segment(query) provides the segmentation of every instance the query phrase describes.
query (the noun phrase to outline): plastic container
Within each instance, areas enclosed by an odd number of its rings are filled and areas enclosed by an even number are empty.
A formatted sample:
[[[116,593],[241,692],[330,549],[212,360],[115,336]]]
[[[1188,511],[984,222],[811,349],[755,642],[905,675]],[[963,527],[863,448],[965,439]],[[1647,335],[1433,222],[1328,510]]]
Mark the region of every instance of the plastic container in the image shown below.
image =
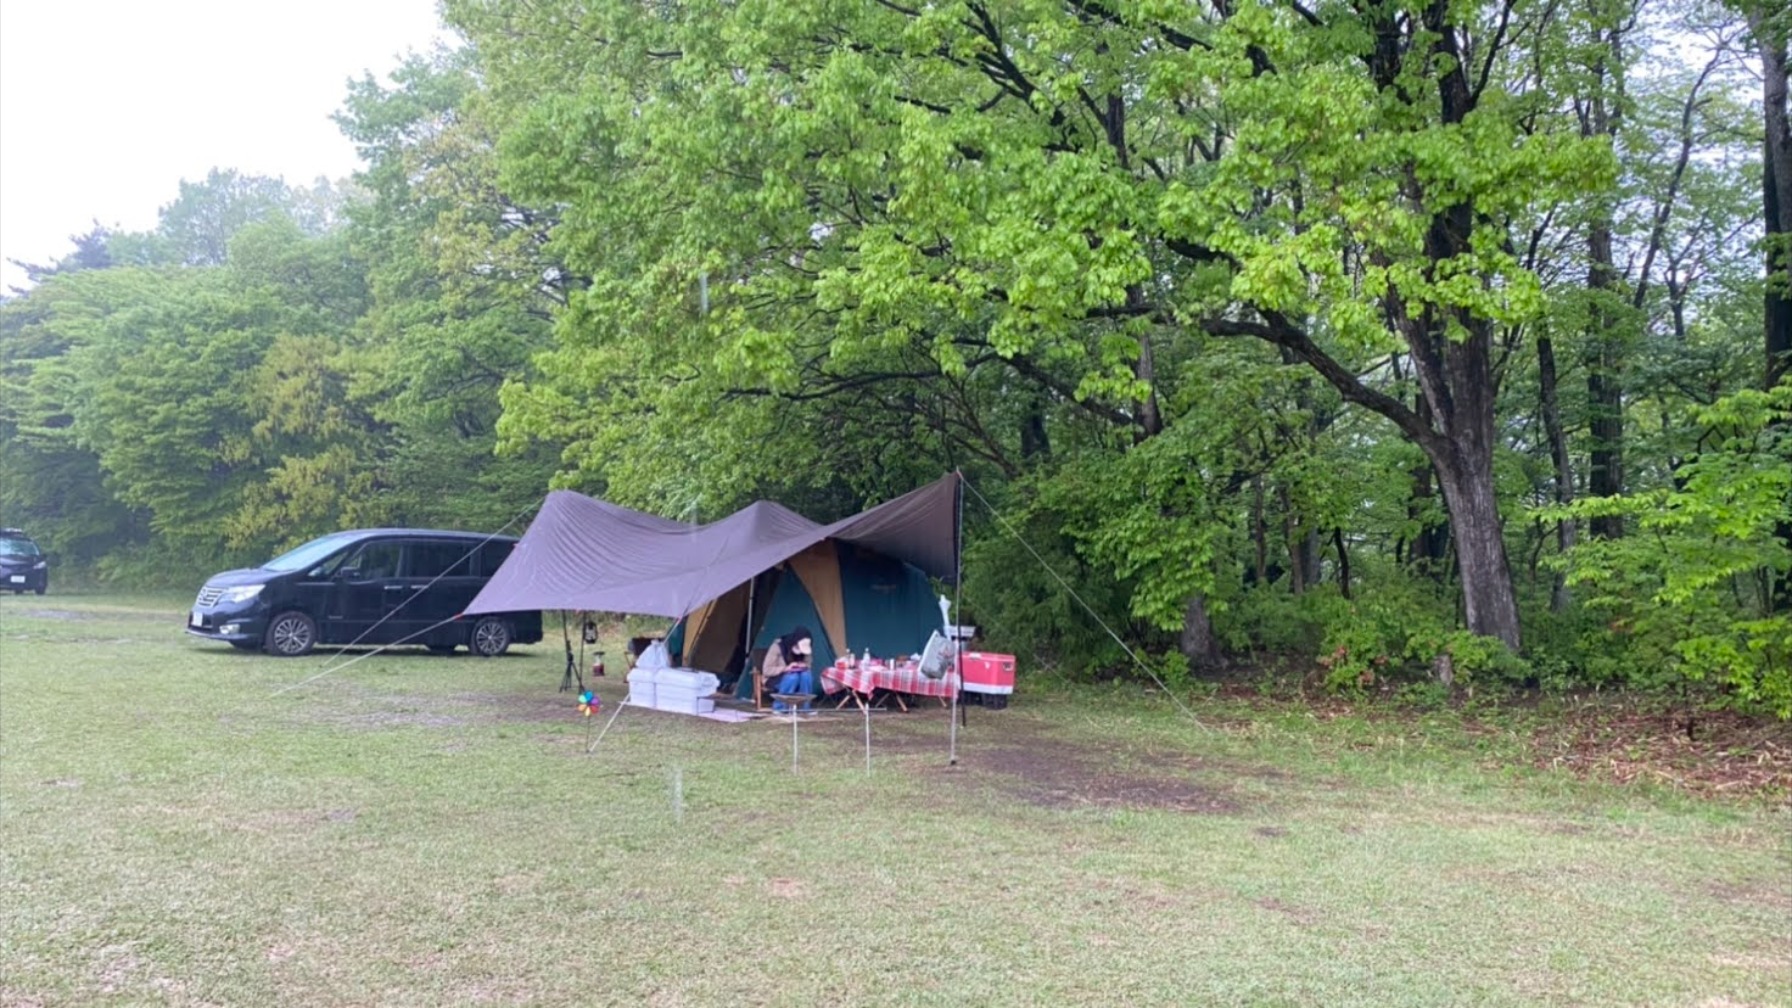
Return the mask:
[[[714,700],[706,696],[702,697],[680,694],[675,698],[662,695],[656,709],[668,712],[688,714],[698,714],[709,713],[714,710]]]
[[[700,691],[659,683],[656,687],[656,699],[653,706],[660,709],[682,710],[698,699],[709,698],[714,691]]]
[[[655,707],[657,700],[657,676],[661,670],[637,666],[627,674],[626,679],[629,685],[629,694],[626,702],[631,705],[647,707]]]
[[[1013,693],[1016,661],[1013,655],[971,651],[962,655],[963,689],[967,692],[1002,695]]]
[[[712,673],[685,668],[662,669],[658,674],[655,681],[660,688],[674,688],[692,691],[705,696],[715,693],[720,685],[719,679]]]

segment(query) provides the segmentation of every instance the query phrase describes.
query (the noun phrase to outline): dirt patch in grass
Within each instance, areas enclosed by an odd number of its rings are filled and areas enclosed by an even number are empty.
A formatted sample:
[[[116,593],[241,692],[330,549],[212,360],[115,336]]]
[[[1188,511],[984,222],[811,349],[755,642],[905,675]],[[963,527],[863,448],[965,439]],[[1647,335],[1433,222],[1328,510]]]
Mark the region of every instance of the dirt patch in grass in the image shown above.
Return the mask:
[[[992,778],[999,788],[1042,807],[1065,808],[1082,806],[1168,810],[1196,813],[1229,813],[1238,811],[1236,800],[1184,778],[1123,766],[1114,750],[1101,750],[1053,739],[1018,738],[980,754],[973,769]]]
[[[1619,708],[1595,707],[1538,720],[1531,737],[1535,765],[1626,783],[1647,781],[1706,796],[1757,797],[1780,803],[1792,803],[1792,724],[1724,712],[1645,712]]]
[[[1445,711],[1403,705],[1388,697],[1353,698],[1306,692],[1262,693],[1247,683],[1223,683],[1216,694],[1236,707],[1227,716],[1203,715],[1211,725],[1246,730],[1258,713],[1267,718],[1297,713],[1321,724],[1363,721],[1391,740],[1424,740],[1449,747],[1471,742],[1479,748],[1504,748],[1512,759],[1538,768],[1565,771],[1586,779],[1665,786],[1702,797],[1737,799],[1792,805],[1792,722],[1728,711],[1670,709],[1636,698],[1601,696],[1515,696]],[[1355,750],[1375,749],[1386,740],[1359,738],[1348,743]],[[1449,725],[1435,724],[1441,714]]]
[[[766,883],[767,891],[771,896],[782,899],[802,899],[808,896],[808,887],[802,880],[786,878],[771,878]]]
[[[1310,909],[1294,905],[1272,897],[1266,897],[1255,901],[1258,908],[1283,916],[1295,924],[1305,927],[1315,926],[1319,922],[1319,915]]]
[[[163,613],[131,609],[110,609],[76,610],[45,608],[21,609],[16,615],[21,617],[55,621],[86,621],[95,620],[168,623],[171,617]],[[177,613],[175,620],[180,618]]]
[[[1724,902],[1755,904],[1786,914],[1792,920],[1792,892],[1780,888],[1725,883],[1709,887],[1709,893]]]
[[[1092,807],[1166,810],[1207,814],[1236,812],[1240,806],[1232,796],[1191,779],[1184,772],[1210,768],[1185,756],[1172,761],[1115,742],[1096,744],[1068,738],[1027,717],[1008,714],[985,718],[959,736],[960,764],[949,772],[961,773],[1020,800],[1046,808]],[[943,730],[937,722],[930,724],[909,720],[912,714],[873,721],[873,752],[887,755],[941,751]],[[846,742],[858,742],[862,728],[856,723],[828,724],[828,733]]]

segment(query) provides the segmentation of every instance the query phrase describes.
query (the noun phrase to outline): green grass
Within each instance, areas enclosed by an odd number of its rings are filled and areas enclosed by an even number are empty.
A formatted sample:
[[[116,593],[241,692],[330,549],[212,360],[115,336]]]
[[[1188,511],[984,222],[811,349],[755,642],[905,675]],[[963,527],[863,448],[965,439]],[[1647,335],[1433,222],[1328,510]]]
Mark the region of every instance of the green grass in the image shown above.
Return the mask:
[[[558,640],[490,660],[396,652],[367,659],[297,690],[275,692],[333,665],[326,655],[288,662],[197,642],[179,633],[186,600],[60,595],[0,599],[0,1005],[888,1004],[1515,1005],[1792,1005],[1792,867],[1785,810],[1598,784],[1523,768],[1512,735],[1468,733],[1448,717],[1405,724],[1213,703],[1196,707],[1205,728],[1130,689],[1024,692],[1006,712],[971,710],[956,768],[946,766],[947,720],[936,708],[874,720],[874,773],[865,775],[859,721],[845,718],[803,725],[801,769],[792,774],[787,723],[727,724],[626,709],[595,753],[561,678]],[[614,671],[599,690],[613,706],[624,686]]]

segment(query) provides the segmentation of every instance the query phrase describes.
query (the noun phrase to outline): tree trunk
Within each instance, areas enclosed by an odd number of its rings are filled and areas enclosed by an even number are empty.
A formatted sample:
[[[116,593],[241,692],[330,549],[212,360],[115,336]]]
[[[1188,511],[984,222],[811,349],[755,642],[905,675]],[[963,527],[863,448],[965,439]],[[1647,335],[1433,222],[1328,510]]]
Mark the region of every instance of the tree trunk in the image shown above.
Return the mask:
[[[1029,405],[1020,425],[1020,446],[1023,460],[1037,460],[1049,457],[1051,449],[1050,442],[1045,422],[1044,405],[1040,397],[1034,394],[1030,399]]]
[[[1297,546],[1298,534],[1298,525],[1293,514],[1289,495],[1285,486],[1278,486],[1276,494],[1282,517],[1283,542],[1288,560],[1288,570],[1290,593],[1298,596],[1306,590],[1306,572],[1302,564],[1302,556]]]
[[[1145,397],[1133,405],[1139,426],[1134,439],[1141,441],[1161,433],[1165,426],[1156,391],[1154,352],[1149,333],[1139,336],[1139,356],[1135,365],[1135,377],[1148,386]],[[1144,303],[1143,291],[1135,284],[1127,289],[1127,303],[1129,308],[1136,308]]]
[[[1788,100],[1788,45],[1784,27],[1770,24],[1758,14],[1750,20],[1759,45],[1762,60],[1764,117],[1763,182],[1764,227],[1767,249],[1766,271],[1769,279],[1765,303],[1765,387],[1772,388],[1792,369],[1792,125],[1789,121]]]
[[[1334,529],[1333,539],[1339,562],[1339,581],[1342,597],[1348,600],[1352,597],[1351,592],[1351,575],[1347,543],[1342,527]]]
[[[1768,280],[1764,309],[1764,387],[1772,388],[1792,374],[1792,124],[1789,120],[1788,42],[1786,20],[1771,25],[1761,13],[1749,20],[1762,54],[1764,115],[1763,198]],[[1769,608],[1776,612],[1792,611],[1792,572],[1785,572],[1769,585]],[[1792,548],[1792,522],[1783,521],[1776,524],[1776,537]]]
[[[1465,620],[1471,632],[1500,639],[1516,652],[1522,642],[1515,595],[1499,515],[1491,458],[1484,463],[1465,458],[1450,466],[1439,465],[1440,482],[1454,520],[1455,544],[1461,576]]]
[[[1616,273],[1613,260],[1611,212],[1607,207],[1597,206],[1588,234],[1588,319],[1587,348],[1588,425],[1591,438],[1588,473],[1588,495],[1595,497],[1619,496],[1623,489],[1623,454],[1622,357],[1613,302]],[[1619,116],[1608,111],[1606,93],[1609,68],[1603,55],[1594,62],[1592,89],[1582,119],[1582,135],[1614,140]],[[1623,536],[1623,516],[1607,515],[1590,518],[1589,531],[1594,538],[1609,539]],[[1620,69],[1617,31],[1598,37],[1599,44],[1610,49],[1613,61]]]
[[[1557,391],[1557,376],[1552,339],[1540,335],[1537,342],[1540,392],[1540,408],[1555,472],[1554,500],[1561,506],[1573,501],[1571,462],[1561,420]],[[1564,612],[1570,601],[1563,572],[1557,571],[1552,578],[1551,612]],[[1559,553],[1565,554],[1573,547],[1576,533],[1575,523],[1569,518],[1557,522],[1556,530]]]
[[[1407,563],[1421,575],[1440,582],[1445,578],[1450,532],[1448,521],[1437,523],[1432,520],[1430,503],[1435,496],[1432,465],[1427,461],[1411,470],[1412,490],[1407,509],[1409,519],[1415,523],[1417,530],[1407,555]],[[1416,403],[1417,415],[1429,426],[1433,421],[1429,407],[1422,393]]]
[[[1588,494],[1594,497],[1618,496],[1623,492],[1622,452],[1623,434],[1622,384],[1619,375],[1620,359],[1610,327],[1609,313],[1595,307],[1592,324],[1599,330],[1592,334],[1592,345],[1587,363],[1589,429],[1592,443],[1589,451]],[[1594,538],[1607,539],[1620,537],[1624,530],[1622,516],[1610,515],[1590,518],[1589,531]],[[1594,274],[1603,274],[1610,269],[1610,232],[1597,226],[1594,230],[1595,245],[1602,245],[1607,264],[1593,266]],[[1610,281],[1596,284],[1589,280],[1595,299],[1603,294]]]
[[[1321,543],[1319,535],[1313,531],[1307,531],[1299,537],[1293,551],[1303,578],[1302,591],[1312,588],[1320,583],[1322,578]]]
[[[1255,583],[1259,585],[1267,585],[1267,534],[1264,510],[1264,495],[1262,477],[1253,477],[1253,492],[1251,526]]]
[[[1211,670],[1220,664],[1221,653],[1205,603],[1205,596],[1199,592],[1190,597],[1186,608],[1184,624],[1180,637],[1180,651],[1188,660],[1192,669],[1199,671]]]

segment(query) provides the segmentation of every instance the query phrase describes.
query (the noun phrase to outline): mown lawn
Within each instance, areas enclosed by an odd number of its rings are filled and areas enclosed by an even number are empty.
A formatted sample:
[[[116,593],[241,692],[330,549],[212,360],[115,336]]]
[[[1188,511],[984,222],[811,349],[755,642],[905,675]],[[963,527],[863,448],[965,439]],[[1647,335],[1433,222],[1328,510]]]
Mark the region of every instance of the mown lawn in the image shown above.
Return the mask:
[[[937,709],[874,719],[874,772],[865,774],[860,721],[844,718],[803,725],[801,767],[792,773],[788,723],[729,724],[626,709],[595,753],[561,679],[557,640],[488,661],[405,652],[377,655],[298,689],[275,692],[340,663],[325,655],[287,662],[204,644],[179,633],[186,600],[57,595],[0,600],[0,1005],[868,1004],[873,1005],[1792,1005],[1792,859],[1785,806],[1758,800],[1713,802],[1647,786],[1614,787],[1526,766],[1513,738],[1457,732],[1448,719],[1397,733],[1369,719],[1217,702],[1197,706],[1198,725],[1163,703],[1122,690],[1023,693],[1006,712],[971,711],[956,767],[946,766],[947,720]],[[600,690],[612,706],[624,687],[614,672]]]

